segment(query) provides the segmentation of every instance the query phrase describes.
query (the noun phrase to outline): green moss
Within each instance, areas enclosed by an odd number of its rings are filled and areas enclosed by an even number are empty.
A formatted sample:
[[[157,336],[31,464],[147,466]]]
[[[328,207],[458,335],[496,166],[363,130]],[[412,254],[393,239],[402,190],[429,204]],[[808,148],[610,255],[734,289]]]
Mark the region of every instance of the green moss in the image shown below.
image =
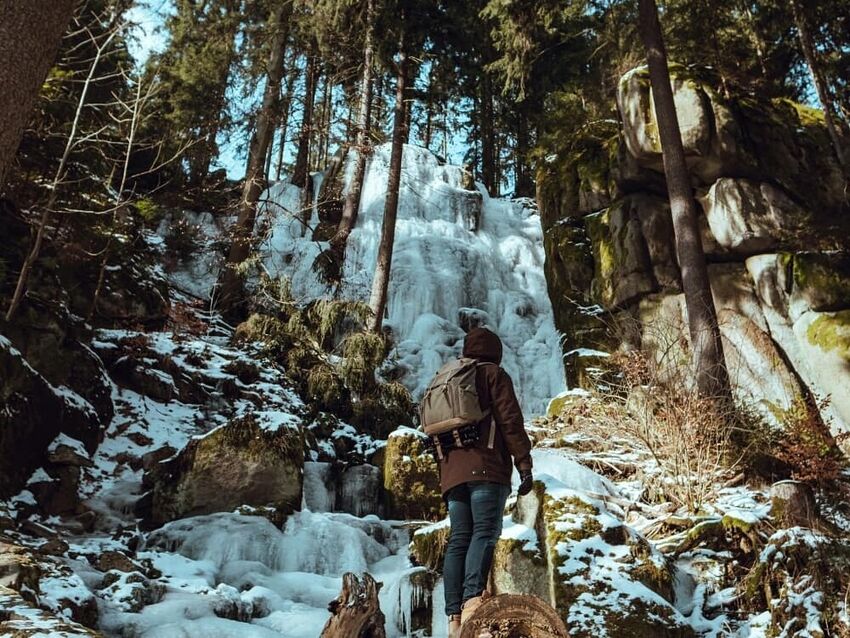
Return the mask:
[[[194,465],[204,465],[204,463],[218,458],[218,450],[223,447],[239,449],[244,458],[252,460],[261,460],[270,456],[276,459],[287,458],[297,462],[303,459],[303,441],[299,429],[267,430],[258,426],[252,414],[233,419],[227,426],[217,429],[198,441],[194,457]]]
[[[850,310],[839,311],[841,312],[823,314],[813,321],[807,329],[807,338],[810,343],[819,347],[826,352],[833,352],[846,360],[850,360]]]
[[[799,124],[803,126],[810,126],[825,127],[826,124],[824,112],[820,109],[791,100],[787,98],[775,98],[772,103],[777,107],[775,112],[779,114],[786,114],[791,113],[795,115]]]
[[[416,563],[438,572],[442,572],[443,562],[451,528],[447,525],[442,525],[426,531],[422,530],[413,535],[410,546],[410,553]]]
[[[386,448],[384,463],[384,486],[388,501],[390,518],[404,519],[437,520],[445,516],[445,508],[439,488],[439,469],[433,455],[425,450],[422,438],[412,433],[408,435],[396,435],[389,437]]]

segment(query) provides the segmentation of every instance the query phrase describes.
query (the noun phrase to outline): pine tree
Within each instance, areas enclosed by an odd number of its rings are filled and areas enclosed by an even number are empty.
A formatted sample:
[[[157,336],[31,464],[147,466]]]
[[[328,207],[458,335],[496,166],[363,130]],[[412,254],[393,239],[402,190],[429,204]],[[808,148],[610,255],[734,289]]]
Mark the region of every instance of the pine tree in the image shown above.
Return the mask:
[[[279,105],[281,79],[283,75],[284,50],[289,28],[289,19],[292,13],[292,1],[276,3],[268,24],[268,31],[272,34],[267,65],[267,77],[261,109],[257,115],[255,129],[250,145],[245,179],[236,223],[230,248],[220,281],[219,308],[227,317],[239,316],[239,305],[244,299],[241,274],[239,268],[247,258],[253,243],[253,234],[256,218],[258,200],[263,188],[265,159],[274,131]]]
[[[679,262],[687,310],[698,392],[707,399],[731,400],[731,391],[723,354],[722,342],[698,226],[696,204],[687,169],[671,85],[665,48],[655,0],[639,0],[639,29],[646,49],[654,104],[656,113]]]
[[[357,123],[355,168],[345,200],[341,219],[337,230],[330,242],[331,252],[328,256],[332,264],[333,278],[338,280],[344,261],[347,241],[356,223],[359,208],[367,161],[371,152],[369,134],[371,126],[371,116],[374,57],[374,33],[376,17],[375,0],[367,0],[366,5],[365,24],[366,28],[363,50],[362,73]]]
[[[798,0],[790,0],[793,15],[802,51],[821,105],[823,109],[826,126],[832,143],[835,154],[842,169],[850,176],[850,171],[845,156],[842,141],[833,116],[833,104],[813,43],[807,16]]]
[[[156,67],[162,85],[160,110],[163,121],[159,126],[161,132],[178,144],[192,141],[184,156],[188,167],[188,180],[191,185],[200,186],[207,177],[212,162],[218,154],[216,139],[220,131],[228,126],[226,96],[236,56],[236,37],[240,29],[251,16],[243,11],[242,0],[179,0],[176,4],[177,11],[165,23],[169,36],[168,46],[163,53],[152,58],[150,65]]]
[[[404,25],[399,42],[399,54],[397,64],[397,75],[391,155],[388,178],[388,184],[376,265],[369,305],[372,312],[368,327],[370,331],[377,333],[381,331],[387,299],[394,244],[395,228],[398,209],[399,193],[404,143],[406,136],[406,96],[410,62],[405,40]]]

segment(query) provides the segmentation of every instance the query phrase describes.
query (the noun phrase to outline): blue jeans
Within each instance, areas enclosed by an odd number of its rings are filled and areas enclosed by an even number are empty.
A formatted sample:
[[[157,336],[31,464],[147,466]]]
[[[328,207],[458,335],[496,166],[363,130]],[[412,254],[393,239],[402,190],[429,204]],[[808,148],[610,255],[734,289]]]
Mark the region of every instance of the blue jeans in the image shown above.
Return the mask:
[[[444,580],[446,615],[460,614],[462,603],[481,594],[485,589],[492,562],[495,545],[501,533],[503,513],[506,500],[510,492],[510,486],[490,482],[476,481],[459,485],[448,491],[447,498],[451,530],[445,557],[443,574]]]

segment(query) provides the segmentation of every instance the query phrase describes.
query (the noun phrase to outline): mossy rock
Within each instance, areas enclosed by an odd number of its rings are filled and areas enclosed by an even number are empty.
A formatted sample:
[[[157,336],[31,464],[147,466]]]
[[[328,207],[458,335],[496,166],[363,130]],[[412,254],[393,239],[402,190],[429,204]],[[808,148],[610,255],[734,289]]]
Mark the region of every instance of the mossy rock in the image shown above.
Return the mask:
[[[304,441],[301,428],[283,426],[275,428],[262,426],[260,417],[249,414],[238,418],[202,437],[194,439],[171,460],[154,465],[144,476],[143,486],[149,491],[137,506],[137,512],[146,527],[157,527],[171,520],[215,512],[232,511],[242,506],[270,507],[287,515],[301,506],[304,455]]]
[[[786,290],[791,283],[791,293],[789,301],[792,314],[797,317],[808,309],[820,312],[842,310],[850,308],[850,252],[802,252],[791,255],[786,253],[779,256],[782,273],[787,277],[790,270],[791,282],[785,281]]]
[[[435,458],[425,447],[425,435],[408,427],[401,427],[392,433],[387,441],[384,460],[384,484],[387,516],[391,519],[439,520],[445,516],[446,511],[440,490],[440,474]]]
[[[809,343],[818,347],[823,351],[833,353],[850,363],[850,309],[834,313],[828,313],[820,315],[809,324],[806,333]]]
[[[544,600],[548,600],[550,593],[546,559],[538,545],[529,543],[522,539],[501,537],[498,541],[494,551],[490,591],[495,594],[532,594]]]
[[[594,638],[601,635],[620,637],[693,637],[693,631],[673,605],[673,574],[671,564],[641,536],[612,517],[598,504],[577,494],[553,496],[547,494],[544,499],[543,514],[545,524],[546,548],[553,603],[567,624],[571,636]],[[622,585],[623,578],[630,583]]]
[[[443,563],[450,533],[450,527],[447,520],[423,527],[414,532],[410,545],[410,554],[415,564],[423,566],[435,572],[441,573],[443,569]]]
[[[591,289],[591,299],[609,311],[620,308],[658,289],[654,276],[650,254],[642,231],[640,219],[630,201],[626,199],[619,201],[604,211],[587,217],[585,221],[588,235],[591,241],[594,260],[594,277]]]

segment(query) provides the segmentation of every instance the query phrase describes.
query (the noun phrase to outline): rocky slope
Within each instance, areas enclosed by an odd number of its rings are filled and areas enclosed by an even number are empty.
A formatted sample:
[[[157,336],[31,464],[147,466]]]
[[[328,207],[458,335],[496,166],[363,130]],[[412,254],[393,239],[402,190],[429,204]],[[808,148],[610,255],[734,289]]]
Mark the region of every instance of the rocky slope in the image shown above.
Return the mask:
[[[345,572],[371,572],[383,585],[379,594],[389,636],[443,636],[441,561],[448,530],[434,463],[416,429],[402,426],[385,435],[344,396],[318,398],[304,381],[345,362],[337,350],[305,369],[291,334],[270,344],[256,341],[258,319],[234,331],[208,309],[225,220],[189,211],[171,211],[157,232],[137,228],[139,240],[108,275],[105,306],[86,322],[93,277],[67,254],[51,255],[17,321],[3,325],[0,345],[0,631],[3,636],[227,637],[318,637]],[[598,390],[620,345],[641,345],[674,376],[688,359],[681,297],[645,75],[639,70],[623,78],[619,100],[624,120],[574,154],[553,155],[540,176],[540,220],[530,201],[490,200],[466,183],[461,168],[442,165],[430,153],[408,146],[399,234],[400,259],[388,324],[397,348],[379,374],[402,381],[414,394],[434,368],[457,351],[464,327],[490,321],[506,336],[506,353],[530,415],[563,388],[555,322],[566,338],[570,390],[549,404],[549,416],[531,422],[537,483],[529,497],[509,499],[492,578],[492,591],[534,593],[553,605],[575,636],[847,636],[850,521],[840,503],[846,474],[817,498],[822,517],[802,528],[771,504],[769,487],[712,464],[698,480],[698,506],[675,496],[694,477],[674,471],[636,431],[624,427],[642,396],[606,396]],[[847,278],[843,230],[847,212],[816,114],[791,104],[725,103],[693,78],[675,80],[689,156],[704,206],[705,238],[737,396],[780,424],[800,396],[835,393],[826,413],[840,429],[845,413]],[[318,290],[311,265],[344,184],[344,173],[318,175],[309,233],[293,215],[305,194],[279,184],[268,192],[261,260],[268,273],[290,275],[295,304],[306,308]],[[356,298],[375,245],[386,153],[379,151],[370,167],[362,224],[352,236],[346,288]],[[2,246],[4,263],[13,263],[26,235]],[[543,292],[543,252],[550,298]]]

